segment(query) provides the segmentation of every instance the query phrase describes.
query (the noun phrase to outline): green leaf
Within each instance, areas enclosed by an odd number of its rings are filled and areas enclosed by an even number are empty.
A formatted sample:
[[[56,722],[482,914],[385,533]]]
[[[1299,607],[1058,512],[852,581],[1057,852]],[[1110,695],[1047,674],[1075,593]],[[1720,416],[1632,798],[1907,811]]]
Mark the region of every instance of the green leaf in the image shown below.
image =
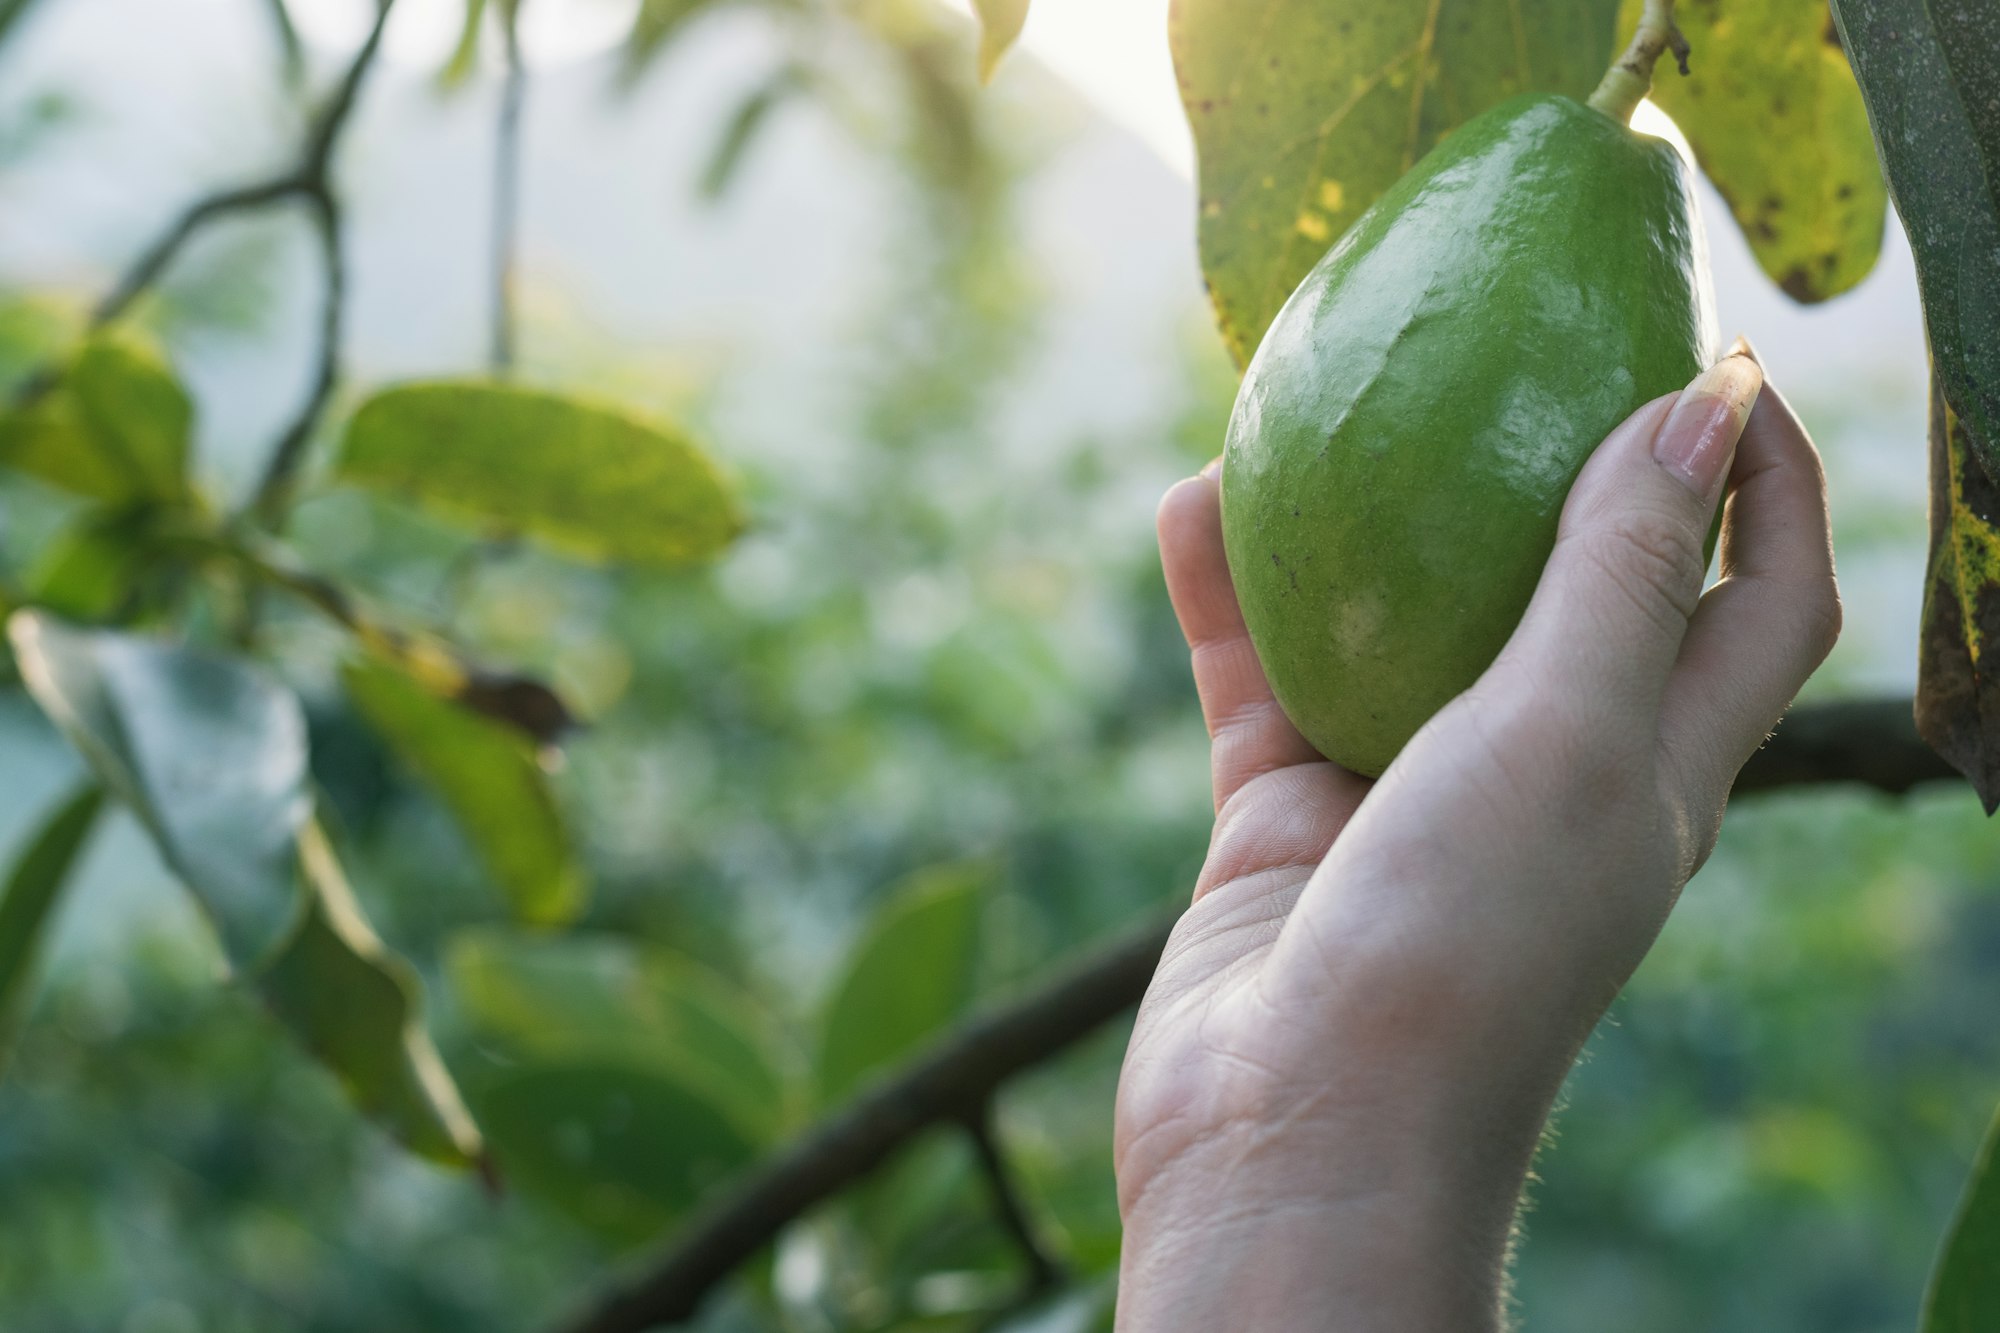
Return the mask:
[[[1958,92],[1983,169],[1990,199],[2000,209],[2000,20],[1987,0],[1925,0],[1925,5]]]
[[[733,541],[745,524],[739,507],[711,461],[680,433],[568,397],[486,382],[417,383],[383,391],[362,406],[349,426],[335,470],[346,481],[404,497],[494,535],[523,535],[587,560],[670,567],[710,557]]]
[[[1960,421],[1944,402],[1938,383],[1933,383],[1931,410],[1931,539],[1920,641],[1917,725],[1926,742],[1971,781],[1991,815],[2000,805],[2000,671],[1988,653],[2000,653],[2000,531],[1993,520],[2000,515],[2000,490],[1971,456]]]
[[[447,955],[447,973],[463,1011],[481,1037],[500,1042],[514,1058],[532,1061],[593,1058],[662,1072],[706,1093],[756,1144],[773,1144],[787,1125],[797,1099],[769,1020],[753,998],[689,958],[615,936],[540,938],[492,929],[457,935]]]
[[[479,1112],[505,1178],[597,1232],[621,1243],[650,1240],[725,1179],[756,1159],[757,1147],[704,1092],[665,1072],[586,1057],[541,1063],[496,1083],[478,1096]]]
[[[831,1105],[851,1094],[871,1074],[913,1052],[965,1010],[973,997],[984,889],[991,877],[990,866],[972,864],[938,867],[911,877],[883,903],[852,953],[824,1011],[817,1080],[821,1104]]]
[[[68,490],[113,504],[147,500],[178,502],[187,495],[187,466],[193,419],[193,406],[168,366],[154,351],[128,336],[104,333],[90,340],[50,388],[25,408],[0,417],[0,463]]]
[[[477,1137],[448,1076],[416,1024],[413,980],[370,932],[317,825],[310,822],[304,715],[295,696],[242,662],[148,639],[106,631],[79,630],[37,611],[19,611],[7,625],[24,680],[37,701],[76,746],[104,785],[147,827],[163,859],[204,909],[234,970],[253,984],[310,1051],[337,1072],[360,1108],[384,1122],[416,1151],[444,1160],[465,1160],[478,1152]]]
[[[1026,20],[1029,0],[973,0],[981,25],[981,39],[979,51],[979,76],[982,83],[990,82],[1002,58],[1017,40]]]
[[[2000,476],[2000,203],[1982,162],[1982,142],[1966,105],[1978,86],[1959,81],[1957,66],[2000,41],[2000,5],[1964,3],[1941,34],[1921,0],[1834,0],[1834,15],[1868,107],[1874,139],[1915,258],[1934,368],[1971,451],[1989,475]]]
[[[1664,60],[1655,76],[1652,97],[1685,132],[1701,168],[1724,196],[1764,271],[1797,301],[1818,302],[1852,288],[1873,269],[1886,223],[1887,193],[1869,130],[1866,109],[1843,51],[1831,35],[1825,0],[1681,0],[1674,17],[1692,47],[1689,77],[1680,77]],[[1636,26],[1643,0],[1627,0],[1618,26],[1627,32]]]
[[[294,840],[308,813],[305,723],[298,702],[287,690],[242,662],[140,637],[77,629],[41,612],[19,611],[9,619],[10,638],[27,688],[111,790],[147,826],[165,861],[204,907],[235,967],[251,971],[292,928],[296,912]]]
[[[93,826],[102,803],[102,789],[93,785],[69,799],[52,814],[18,857],[0,895],[0,1072],[4,1072],[9,1053],[32,1003],[42,942],[51,923],[54,905]]]
[[[375,660],[354,660],[342,668],[343,684],[360,713],[450,810],[478,857],[522,920],[553,925],[574,919],[586,900],[587,882],[574,854],[568,826],[552,791],[536,745],[520,730],[436,696],[402,671]]]
[[[475,1161],[483,1151],[480,1136],[433,1044],[419,1022],[418,981],[406,962],[388,951],[365,920],[326,837],[315,821],[301,831],[298,842],[305,897],[295,928],[254,981],[272,1011],[318,1059],[336,1073],[357,1108],[386,1127],[414,1151],[441,1162]]]
[[[1532,90],[1586,97],[1604,74],[1618,42],[1615,19],[1620,0],[1432,0],[1428,3],[1383,3],[1379,0],[1273,0],[1248,15],[1239,0],[1173,0],[1170,34],[1181,90],[1199,153],[1199,253],[1223,336],[1239,366],[1246,364],[1280,306],[1316,261],[1377,197],[1451,129],[1510,96]]]
[[[26,578],[26,595],[34,605],[72,620],[99,621],[118,615],[161,571],[161,564],[146,552],[141,539],[155,511],[149,505],[131,509],[88,511],[60,533],[42,550]]]
[[[1961,1202],[1945,1240],[1927,1292],[1920,1322],[1921,1333],[1989,1333],[2000,1326],[2000,1113],[1995,1120],[1976,1159]]]

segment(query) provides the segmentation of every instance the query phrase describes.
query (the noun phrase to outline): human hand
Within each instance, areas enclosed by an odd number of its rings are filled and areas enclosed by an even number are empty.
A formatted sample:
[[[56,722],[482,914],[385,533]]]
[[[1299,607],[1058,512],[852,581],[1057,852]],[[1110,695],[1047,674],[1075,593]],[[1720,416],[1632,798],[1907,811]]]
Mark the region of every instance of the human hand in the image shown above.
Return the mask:
[[[1683,885],[1712,849],[1731,782],[1834,643],[1840,620],[1820,460],[1796,418],[1747,353],[1726,358],[1683,391],[1642,407],[1598,448],[1568,496],[1557,544],[1520,628],[1478,683],[1439,713],[1374,784],[1321,759],[1274,703],[1238,610],[1223,551],[1214,471],[1171,489],[1158,516],[1163,563],[1209,727],[1217,818],[1206,865],[1144,1001],[1120,1080],[1115,1159],[1126,1234],[1118,1307],[1122,1330],[1496,1329],[1507,1242],[1529,1161],[1558,1088],[1582,1043],[1652,943]],[[1703,542],[1726,478],[1720,581],[1703,594]]]

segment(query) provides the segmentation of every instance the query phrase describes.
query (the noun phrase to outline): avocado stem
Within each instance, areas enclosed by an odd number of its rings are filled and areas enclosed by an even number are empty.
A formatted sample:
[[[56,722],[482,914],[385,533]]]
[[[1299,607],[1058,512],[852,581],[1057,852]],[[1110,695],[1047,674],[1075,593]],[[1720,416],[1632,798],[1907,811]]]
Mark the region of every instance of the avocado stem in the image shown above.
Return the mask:
[[[1653,69],[1662,53],[1672,50],[1682,76],[1688,74],[1689,45],[1673,19],[1674,0],[1644,0],[1643,11],[1632,39],[1588,99],[1588,105],[1622,124],[1628,124],[1640,101],[1651,91]]]

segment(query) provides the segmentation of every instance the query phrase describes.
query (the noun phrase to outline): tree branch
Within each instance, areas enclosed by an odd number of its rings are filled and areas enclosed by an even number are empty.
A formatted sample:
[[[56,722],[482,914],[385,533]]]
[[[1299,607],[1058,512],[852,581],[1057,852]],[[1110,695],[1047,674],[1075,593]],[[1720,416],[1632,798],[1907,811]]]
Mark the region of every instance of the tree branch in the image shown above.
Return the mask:
[[[990,1097],[962,1121],[989,1186],[1000,1223],[1021,1253],[1027,1271],[1021,1295],[1025,1302],[1055,1286],[1062,1278],[1062,1267],[1050,1254],[1035,1229],[996,1135],[993,1104]]]
[[[976,1019],[809,1132],[693,1219],[658,1265],[567,1325],[569,1333],[628,1333],[689,1318],[712,1287],[763,1248],[786,1223],[860,1179],[919,1134],[937,1124],[971,1116],[1009,1078],[1056,1055],[1130,1007],[1149,981],[1173,922],[1163,917],[1114,943],[1013,1004]]]
[[[367,38],[312,123],[299,157],[291,166],[265,179],[211,193],[186,207],[138,257],[93,308],[87,326],[94,331],[114,321],[158,281],[189,240],[211,222],[225,216],[259,209],[296,196],[315,201],[321,214],[331,211],[328,175],[330,160],[357,98],[358,91],[377,54],[388,16],[396,0],[378,0],[378,12]],[[28,375],[15,397],[15,407],[25,407],[50,389],[61,373],[53,364]]]
[[[1919,737],[1910,700],[1899,698],[1824,703],[1802,707],[1789,714],[1772,739],[1745,765],[1733,789],[1737,796],[1781,788],[1832,783],[1854,783],[1896,796],[1926,782],[1960,779],[1960,775]]]
[[[607,1292],[598,1303],[564,1326],[564,1333],[630,1333],[690,1319],[711,1289],[767,1245],[791,1221],[860,1179],[925,1131],[943,1121],[975,1122],[998,1089],[1014,1077],[1056,1056],[1138,1003],[1180,912],[1174,910],[1062,972],[1035,991],[957,1030],[791,1145],[689,1221],[650,1270]],[[1907,699],[1818,704],[1795,712],[1744,770],[1737,793],[1851,782],[1896,795],[1922,783],[1959,777],[1917,739]]]
[[[338,380],[345,307],[345,271],[342,252],[341,213],[336,197],[322,184],[313,185],[307,194],[314,230],[321,248],[323,280],[315,376],[305,399],[273,449],[248,508],[266,529],[276,529],[289,507],[299,468]]]

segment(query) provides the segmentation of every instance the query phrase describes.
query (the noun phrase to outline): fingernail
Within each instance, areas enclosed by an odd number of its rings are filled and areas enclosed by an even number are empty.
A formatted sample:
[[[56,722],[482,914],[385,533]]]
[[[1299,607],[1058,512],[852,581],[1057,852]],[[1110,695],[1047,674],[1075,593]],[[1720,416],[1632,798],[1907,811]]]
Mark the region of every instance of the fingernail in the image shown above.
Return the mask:
[[[1721,487],[1735,449],[1763,383],[1762,367],[1744,355],[1729,355],[1698,375],[1681,395],[1654,440],[1654,456],[1658,462],[1704,500],[1712,500]]]
[[[1202,468],[1199,475],[1206,479],[1214,480],[1219,478],[1223,467],[1223,458],[1219,456]]]
[[[1739,334],[1724,353],[1724,357],[1745,357],[1761,367],[1762,361],[1753,344],[1747,335]]]

